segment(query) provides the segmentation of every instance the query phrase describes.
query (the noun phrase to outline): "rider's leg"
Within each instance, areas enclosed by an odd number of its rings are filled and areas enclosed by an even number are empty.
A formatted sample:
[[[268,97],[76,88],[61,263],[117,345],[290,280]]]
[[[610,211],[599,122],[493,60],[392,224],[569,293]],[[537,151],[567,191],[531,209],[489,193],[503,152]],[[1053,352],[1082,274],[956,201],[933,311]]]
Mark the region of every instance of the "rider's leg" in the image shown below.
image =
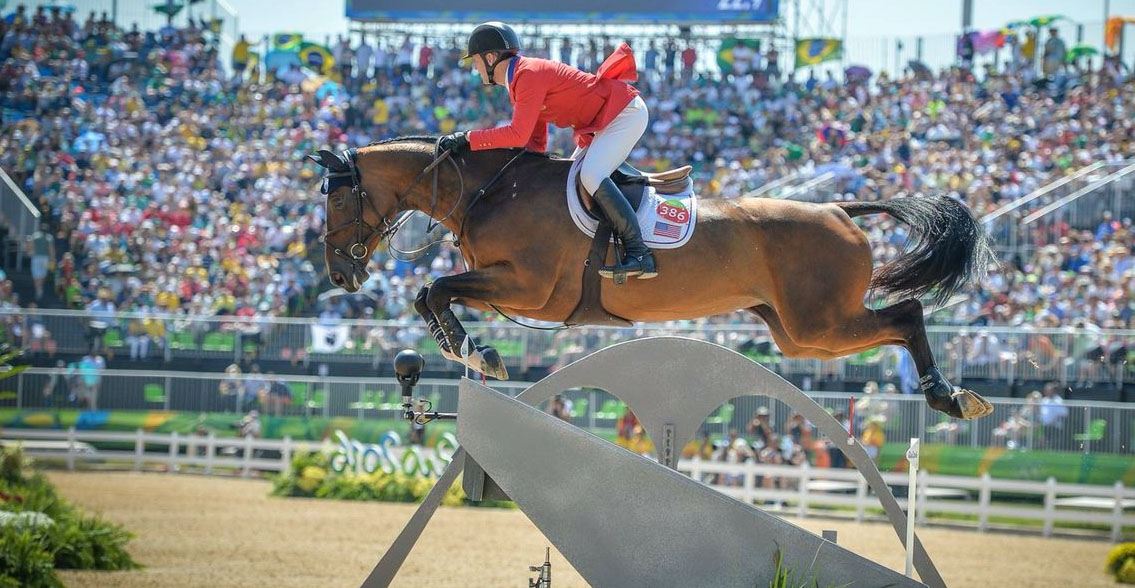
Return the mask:
[[[600,275],[611,278],[616,270],[623,270],[629,275],[638,275],[640,279],[649,279],[657,276],[653,254],[644,244],[634,211],[621,191],[610,178],[611,173],[625,160],[646,129],[649,117],[645,102],[637,96],[608,126],[596,134],[584,157],[580,170],[580,180],[609,219],[625,245],[627,257],[615,266],[605,266],[600,269]]]

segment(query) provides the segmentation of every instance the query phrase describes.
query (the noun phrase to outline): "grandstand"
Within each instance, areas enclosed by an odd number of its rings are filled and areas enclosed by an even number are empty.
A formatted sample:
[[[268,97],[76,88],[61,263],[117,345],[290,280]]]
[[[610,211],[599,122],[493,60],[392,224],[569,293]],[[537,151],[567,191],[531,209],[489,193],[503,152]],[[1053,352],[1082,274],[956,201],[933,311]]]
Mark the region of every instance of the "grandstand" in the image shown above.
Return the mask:
[[[299,157],[320,148],[341,148],[387,137],[489,127],[509,116],[505,94],[486,92],[458,63],[467,24],[356,20],[337,43],[309,48],[297,65],[279,55],[293,39],[271,38],[241,47],[235,16],[216,26],[218,4],[192,18],[183,15],[164,23],[124,13],[115,17],[30,8],[0,20],[0,182],[4,279],[0,284],[1,337],[22,349],[40,370],[1,386],[37,389],[95,350],[109,370],[222,373],[228,367],[297,376],[389,376],[392,354],[405,346],[430,346],[411,304],[417,290],[433,278],[462,270],[460,255],[449,243],[434,243],[416,260],[386,249],[376,253],[362,294],[349,297],[330,291],[318,238],[325,225],[316,168]],[[823,68],[793,71],[787,24],[738,28],[700,22],[687,27],[658,23],[611,28],[533,23],[523,28],[531,53],[593,70],[617,42],[629,37],[641,69],[638,86],[651,109],[651,127],[630,158],[643,169],[693,164],[698,193],[707,198],[879,199],[939,191],[967,201],[995,238],[1001,263],[968,295],[928,317],[935,354],[954,381],[990,396],[1024,398],[1054,381],[1070,400],[1134,401],[1135,393],[1135,98],[1130,70],[1117,59],[1074,58],[1047,72],[1017,44],[1001,49],[980,68],[960,59],[939,69],[899,66],[863,77]],[[766,331],[740,315],[623,330],[590,329],[551,335],[502,324],[501,317],[467,312],[475,331],[496,344],[521,380],[532,380],[596,347],[647,333],[677,333],[713,340],[744,352],[810,390],[860,392],[870,381],[908,393],[916,388],[906,353],[887,349],[829,362],[782,358]],[[889,219],[861,219],[880,259],[897,254],[907,235]],[[164,407],[173,390],[122,377],[122,397],[143,399],[138,408]],[[1131,418],[1116,416],[1115,436],[1115,451],[1131,438]],[[757,42],[721,61],[722,46],[739,35]],[[439,359],[429,362],[430,376],[454,376],[458,368]],[[570,133],[554,132],[551,149],[570,153]],[[1066,435],[1092,433],[1090,408]],[[0,407],[26,406],[18,395],[0,398]],[[724,427],[744,428],[748,414],[737,414]],[[988,430],[981,443],[999,443]]]

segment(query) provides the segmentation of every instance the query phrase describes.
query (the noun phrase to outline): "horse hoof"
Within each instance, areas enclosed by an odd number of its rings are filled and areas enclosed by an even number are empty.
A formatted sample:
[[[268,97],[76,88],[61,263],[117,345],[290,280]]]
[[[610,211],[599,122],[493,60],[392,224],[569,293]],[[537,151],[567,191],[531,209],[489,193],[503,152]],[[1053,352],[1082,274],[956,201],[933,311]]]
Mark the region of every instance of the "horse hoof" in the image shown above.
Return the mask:
[[[954,393],[954,400],[960,413],[959,418],[970,420],[984,417],[992,413],[994,409],[991,403],[979,395],[969,390],[961,389]]]
[[[447,360],[459,363],[463,363],[462,359],[452,352],[447,348],[439,345],[439,351],[443,358]]]
[[[482,360],[482,373],[502,381],[509,379],[508,371],[500,355],[493,347],[485,346],[478,349],[481,354]]]

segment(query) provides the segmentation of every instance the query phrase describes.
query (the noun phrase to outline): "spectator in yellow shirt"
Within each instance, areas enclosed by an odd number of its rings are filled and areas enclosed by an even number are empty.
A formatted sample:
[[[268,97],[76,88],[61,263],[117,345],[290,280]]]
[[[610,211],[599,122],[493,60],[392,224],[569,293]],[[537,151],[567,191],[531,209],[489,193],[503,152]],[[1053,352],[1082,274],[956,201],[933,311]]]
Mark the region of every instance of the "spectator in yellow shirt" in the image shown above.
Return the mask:
[[[885,422],[885,417],[881,415],[877,415],[868,419],[866,427],[861,437],[861,443],[864,447],[870,458],[877,463],[882,449],[885,443],[885,433],[882,428],[882,423]]]
[[[238,77],[242,75],[249,62],[251,45],[246,39],[245,35],[242,34],[237,42],[234,46],[232,52],[232,66],[234,71]]]
[[[389,106],[384,98],[378,98],[373,102],[372,117],[373,124],[382,125],[389,123]]]

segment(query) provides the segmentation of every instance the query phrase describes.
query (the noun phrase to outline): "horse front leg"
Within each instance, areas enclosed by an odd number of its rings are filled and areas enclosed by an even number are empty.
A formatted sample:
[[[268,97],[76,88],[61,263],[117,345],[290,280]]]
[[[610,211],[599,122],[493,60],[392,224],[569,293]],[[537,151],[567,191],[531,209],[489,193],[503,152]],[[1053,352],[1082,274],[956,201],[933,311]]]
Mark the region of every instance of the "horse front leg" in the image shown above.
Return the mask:
[[[460,362],[481,373],[502,380],[508,379],[508,372],[499,354],[494,348],[477,344],[468,334],[452,310],[451,304],[454,299],[462,299],[515,307],[518,301],[513,299],[519,294],[518,282],[512,271],[505,266],[492,266],[455,275],[442,277],[434,281],[425,295],[426,308],[432,312],[452,354],[456,356]]]
[[[450,345],[450,340],[441,326],[437,317],[427,304],[427,299],[430,288],[429,286],[423,286],[416,295],[414,305],[414,309],[425,322],[430,335],[438,346],[442,356],[446,359],[460,363],[463,363],[462,359],[454,352]]]

